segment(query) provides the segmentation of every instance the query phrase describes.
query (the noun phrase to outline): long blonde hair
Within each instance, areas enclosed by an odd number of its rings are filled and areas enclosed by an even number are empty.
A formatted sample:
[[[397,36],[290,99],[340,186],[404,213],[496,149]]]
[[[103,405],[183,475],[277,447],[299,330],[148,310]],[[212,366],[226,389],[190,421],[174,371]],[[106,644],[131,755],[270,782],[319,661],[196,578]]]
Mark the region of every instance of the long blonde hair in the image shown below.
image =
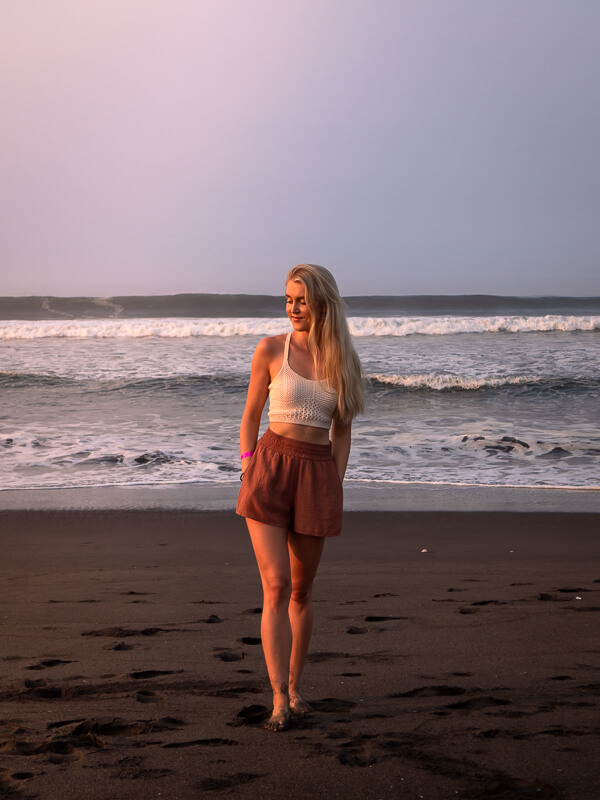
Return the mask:
[[[308,346],[315,361],[315,367],[321,369],[327,382],[338,391],[338,399],[336,417],[343,423],[349,423],[356,415],[364,410],[364,397],[361,365],[352,341],[345,314],[345,304],[341,297],[334,277],[325,267],[312,264],[299,264],[290,269],[285,280],[301,283],[305,291],[305,299],[311,311],[311,321],[308,339]]]

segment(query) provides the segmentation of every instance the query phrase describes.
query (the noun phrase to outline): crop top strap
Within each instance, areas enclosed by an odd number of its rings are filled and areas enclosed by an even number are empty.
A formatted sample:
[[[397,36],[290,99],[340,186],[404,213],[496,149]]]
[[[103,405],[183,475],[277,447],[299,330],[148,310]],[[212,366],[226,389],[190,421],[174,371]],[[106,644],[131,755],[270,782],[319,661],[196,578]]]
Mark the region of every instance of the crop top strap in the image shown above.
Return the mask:
[[[290,331],[286,337],[284,351],[283,365],[288,364],[289,366],[289,350],[292,331]]]

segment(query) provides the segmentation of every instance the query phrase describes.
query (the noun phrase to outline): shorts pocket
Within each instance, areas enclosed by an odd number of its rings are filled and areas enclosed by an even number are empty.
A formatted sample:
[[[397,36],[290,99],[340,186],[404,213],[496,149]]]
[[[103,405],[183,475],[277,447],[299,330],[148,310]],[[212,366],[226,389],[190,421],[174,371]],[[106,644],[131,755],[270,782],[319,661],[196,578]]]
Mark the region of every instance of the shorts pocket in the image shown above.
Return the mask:
[[[343,487],[343,481],[341,480],[334,461],[331,458],[331,466],[336,479],[338,484]]]

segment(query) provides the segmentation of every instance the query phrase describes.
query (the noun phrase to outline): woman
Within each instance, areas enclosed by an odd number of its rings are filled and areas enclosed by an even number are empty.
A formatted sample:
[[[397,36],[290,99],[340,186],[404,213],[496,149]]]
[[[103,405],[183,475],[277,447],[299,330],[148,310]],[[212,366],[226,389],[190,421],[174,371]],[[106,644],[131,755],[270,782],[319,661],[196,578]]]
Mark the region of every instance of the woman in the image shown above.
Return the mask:
[[[301,264],[288,271],[286,286],[286,309],[293,331],[261,340],[253,356],[248,394],[240,431],[240,447],[243,478],[236,511],[246,519],[262,581],[264,597],[261,630],[263,650],[273,693],[273,712],[264,727],[278,732],[289,727],[291,714],[303,714],[311,709],[298,690],[312,631],[312,587],[326,537],[340,535],[342,517],[342,484],[350,451],[352,418],[364,408],[360,363],[351,340],[336,282],[329,271],[317,265]],[[270,399],[269,427],[257,444],[261,414],[268,395]]]

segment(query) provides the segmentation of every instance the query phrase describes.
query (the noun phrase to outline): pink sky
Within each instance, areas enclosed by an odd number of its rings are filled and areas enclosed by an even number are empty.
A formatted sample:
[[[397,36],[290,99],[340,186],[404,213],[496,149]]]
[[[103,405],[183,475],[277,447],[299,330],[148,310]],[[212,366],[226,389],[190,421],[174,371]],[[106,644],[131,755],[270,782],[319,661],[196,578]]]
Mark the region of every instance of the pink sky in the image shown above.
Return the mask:
[[[600,294],[597,277],[600,242],[597,143],[600,139],[600,113],[597,100],[599,4],[549,0],[455,0],[113,0],[29,0],[0,3],[0,97],[2,113],[0,160],[0,294],[105,294],[191,291],[278,292],[281,273],[298,261],[322,262],[341,276],[347,293],[407,293]]]

